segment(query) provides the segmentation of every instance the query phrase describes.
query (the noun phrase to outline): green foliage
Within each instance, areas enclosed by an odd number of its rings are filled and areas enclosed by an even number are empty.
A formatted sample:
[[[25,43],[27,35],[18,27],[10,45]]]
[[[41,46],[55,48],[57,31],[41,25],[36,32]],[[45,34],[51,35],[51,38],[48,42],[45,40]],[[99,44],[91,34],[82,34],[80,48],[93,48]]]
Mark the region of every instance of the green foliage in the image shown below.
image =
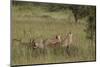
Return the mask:
[[[57,11],[66,10],[68,9],[68,6],[63,4],[48,4],[47,9],[48,7],[48,11],[53,12]]]
[[[87,17],[88,15],[87,22],[86,29],[85,29],[87,33],[87,38],[91,39],[92,41],[95,40],[96,32],[96,7],[95,6],[93,7],[89,7],[87,13],[88,11]]]
[[[91,15],[95,15],[96,14],[95,11],[95,6],[88,6],[84,5],[84,6],[75,5],[71,5],[70,7],[69,5],[69,9],[71,9],[75,18],[76,22],[77,22],[78,19],[86,17]]]
[[[87,38],[92,39],[90,40],[95,40],[96,32],[96,21],[95,17],[91,16],[89,16],[87,26],[86,30],[87,34]]]

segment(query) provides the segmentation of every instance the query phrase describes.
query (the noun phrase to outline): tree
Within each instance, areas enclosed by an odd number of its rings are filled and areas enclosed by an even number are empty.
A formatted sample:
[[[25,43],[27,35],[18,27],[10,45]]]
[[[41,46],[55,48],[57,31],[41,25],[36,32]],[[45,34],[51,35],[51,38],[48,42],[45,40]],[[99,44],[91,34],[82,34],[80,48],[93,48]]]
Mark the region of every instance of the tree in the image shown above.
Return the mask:
[[[78,20],[78,19],[86,17],[90,15],[90,14],[93,15],[94,15],[94,13],[95,7],[86,5],[71,5],[70,4],[69,9],[72,10],[73,15],[75,19],[76,24]]]
[[[87,33],[87,38],[92,40],[92,42],[95,38],[96,32],[96,8],[97,7],[93,6],[88,9],[89,13],[87,21],[86,31]]]
[[[93,41],[95,40],[96,30],[96,17],[92,16],[89,16],[88,19],[86,28],[87,38]]]

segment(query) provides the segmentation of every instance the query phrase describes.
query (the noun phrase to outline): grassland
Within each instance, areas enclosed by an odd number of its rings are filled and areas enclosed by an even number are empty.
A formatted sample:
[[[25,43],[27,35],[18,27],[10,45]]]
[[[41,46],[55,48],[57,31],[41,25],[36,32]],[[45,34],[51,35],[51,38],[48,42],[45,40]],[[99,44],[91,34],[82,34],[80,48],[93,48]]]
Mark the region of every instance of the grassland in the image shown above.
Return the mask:
[[[72,12],[69,10],[63,11],[65,10],[60,11],[52,12],[47,11],[45,8],[38,6],[33,6],[29,5],[25,6],[21,5],[13,5],[12,9],[12,43],[12,56],[11,61],[12,59],[12,65],[17,65],[34,64],[51,63],[69,62],[84,61],[91,61],[96,60],[95,53],[95,43],[94,41],[92,45],[91,42],[91,41],[86,38],[86,33],[84,31],[86,22],[85,19],[81,19],[80,21],[81,22],[77,24],[74,22],[74,18]],[[47,39],[58,34],[63,36],[64,35],[68,32],[70,32],[70,30],[73,34],[73,43],[70,47],[70,49],[68,49],[69,55],[68,54],[64,54],[63,50],[64,49],[60,47],[60,48],[53,49],[53,48],[48,49],[49,53],[45,54],[41,51],[45,51],[42,49],[33,49],[30,45],[29,43],[30,39]],[[14,39],[21,40],[22,43],[19,42],[21,41],[17,41],[13,40]]]

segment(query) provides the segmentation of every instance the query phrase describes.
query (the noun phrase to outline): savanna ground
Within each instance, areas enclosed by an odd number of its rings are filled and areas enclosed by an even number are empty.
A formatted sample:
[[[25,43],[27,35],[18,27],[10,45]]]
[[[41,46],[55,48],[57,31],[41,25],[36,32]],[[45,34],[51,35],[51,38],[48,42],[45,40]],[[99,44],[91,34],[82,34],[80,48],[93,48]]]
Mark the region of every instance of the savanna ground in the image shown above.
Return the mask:
[[[84,30],[86,26],[87,21],[83,18],[82,20],[81,18],[79,23],[75,23],[75,21],[72,13],[71,10],[65,10],[50,12],[45,8],[40,6],[22,5],[14,5],[13,3],[12,10],[12,44],[12,51],[11,55],[12,65],[19,65],[32,64],[36,64],[53,63],[68,62],[85,61],[91,61],[96,60],[95,51],[95,42],[92,43],[92,45],[90,40],[86,38],[86,32],[84,32]],[[62,36],[71,31],[73,35],[73,43],[68,50],[69,54],[64,54],[63,50],[64,49],[60,48],[55,49],[51,48],[45,51],[49,51],[49,53],[45,55],[42,51],[43,50],[36,48],[38,49],[33,49],[32,46],[29,46],[30,39],[47,39],[56,35],[60,35]],[[15,39],[17,40],[14,40]]]

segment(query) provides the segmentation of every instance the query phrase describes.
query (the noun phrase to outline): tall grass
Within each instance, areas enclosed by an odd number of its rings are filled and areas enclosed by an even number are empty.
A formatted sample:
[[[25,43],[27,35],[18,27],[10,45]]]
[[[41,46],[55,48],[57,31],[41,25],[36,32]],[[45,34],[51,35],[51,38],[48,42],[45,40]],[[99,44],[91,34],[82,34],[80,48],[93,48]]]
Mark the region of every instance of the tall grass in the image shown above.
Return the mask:
[[[35,6],[33,7],[29,5],[30,6],[22,6],[24,5],[18,6],[14,5],[12,8],[12,32],[11,32],[12,34],[12,65],[17,65],[22,64],[20,65],[27,64],[34,64],[51,63],[67,62],[84,61],[89,61],[96,60],[95,57],[95,41],[92,45],[91,43],[92,42],[85,38],[86,34],[84,31],[85,25],[83,25],[87,22],[84,20],[82,22],[84,21],[85,23],[83,24],[75,24],[74,22],[74,18],[71,11],[70,10],[55,12],[49,12],[44,9],[44,8],[37,6],[37,7]],[[60,47],[43,49],[38,48],[36,49],[32,48],[31,44],[30,43],[30,39],[47,39],[51,37],[56,35],[57,34],[64,36],[67,32],[70,32],[70,30],[73,34],[73,44],[67,48]],[[14,41],[13,39],[17,39],[22,41]]]

